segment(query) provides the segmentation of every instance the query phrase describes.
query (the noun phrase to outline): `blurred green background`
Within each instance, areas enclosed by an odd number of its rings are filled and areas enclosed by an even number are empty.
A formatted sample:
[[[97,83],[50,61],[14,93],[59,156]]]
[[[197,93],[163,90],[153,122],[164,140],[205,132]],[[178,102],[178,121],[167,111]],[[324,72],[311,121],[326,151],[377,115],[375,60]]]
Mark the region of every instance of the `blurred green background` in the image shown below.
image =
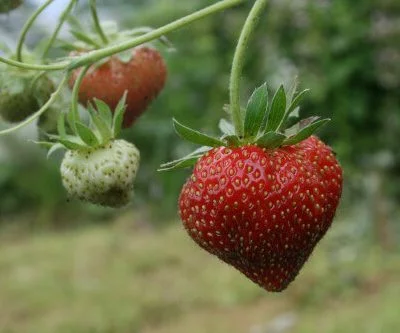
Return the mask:
[[[176,212],[179,190],[191,170],[159,174],[155,171],[160,163],[182,156],[194,147],[175,136],[171,123],[172,117],[211,133],[217,133],[218,119],[223,115],[222,106],[228,102],[228,79],[235,43],[252,2],[199,21],[168,36],[175,46],[175,53],[162,50],[168,63],[169,77],[165,90],[133,128],[123,134],[141,149],[142,161],[132,205],[122,210],[114,211],[67,200],[58,171],[61,155],[46,161],[45,152],[28,141],[37,138],[35,125],[0,140],[0,333],[87,333],[167,333],[194,332],[271,333],[290,332],[325,333],[348,332],[383,333],[400,332],[400,207],[400,2],[396,0],[322,0],[271,1],[249,49],[242,84],[243,98],[247,98],[253,88],[267,80],[272,91],[281,83],[289,84],[297,74],[302,88],[311,88],[301,110],[303,116],[316,114],[333,119],[319,134],[336,152],[345,172],[345,186],[342,201],[334,224],[294,283],[282,294],[269,294],[247,280],[234,270],[196,247],[181,228]],[[172,0],[99,1],[101,18],[118,20],[122,28],[146,25],[157,27],[217,1],[196,0],[176,1]],[[26,1],[22,9],[0,17],[0,41],[12,47],[23,23],[40,1]],[[28,44],[33,47],[48,35],[66,1],[58,0],[43,15],[29,37]],[[89,20],[84,2],[75,13],[83,23]]]

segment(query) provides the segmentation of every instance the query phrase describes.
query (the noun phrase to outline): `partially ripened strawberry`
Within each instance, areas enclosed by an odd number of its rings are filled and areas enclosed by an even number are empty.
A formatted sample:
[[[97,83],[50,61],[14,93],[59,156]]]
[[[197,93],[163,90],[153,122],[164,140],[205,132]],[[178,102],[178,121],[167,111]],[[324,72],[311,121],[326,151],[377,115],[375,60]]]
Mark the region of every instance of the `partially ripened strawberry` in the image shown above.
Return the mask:
[[[253,145],[231,148],[218,147],[205,154],[195,165],[193,174],[184,186],[179,199],[179,211],[184,225],[190,236],[203,248],[235,267],[256,283],[270,291],[282,291],[294,279],[317,243],[331,225],[339,200],[342,188],[342,171],[330,148],[313,136],[295,145],[272,149],[263,148]]]
[[[90,105],[88,109],[90,119],[89,126],[82,122],[76,108],[72,108],[67,117],[69,128],[65,125],[65,114],[61,113],[57,125],[59,135],[49,135],[53,142],[39,142],[49,149],[48,155],[63,147],[67,150],[62,162],[60,170],[63,184],[70,198],[74,198],[95,204],[115,208],[121,207],[128,204],[132,196],[134,183],[139,166],[140,158],[139,150],[131,143],[117,138],[121,130],[125,108],[126,93],[118,104],[113,115],[109,107],[103,101],[95,100],[94,106]]]
[[[201,247],[237,269],[254,282],[269,291],[282,291],[293,281],[319,241],[330,227],[342,192],[342,170],[331,149],[312,133],[327,121],[313,117],[299,122],[285,131],[285,124],[297,117],[299,99],[306,92],[286,94],[282,85],[268,106],[267,89],[265,84],[253,92],[244,114],[242,135],[237,135],[232,125],[224,119],[219,125],[224,134],[220,139],[197,132],[175,121],[175,128],[179,135],[186,139],[205,146],[186,157],[163,165],[161,171],[194,165],[194,172],[183,187],[179,200],[179,214],[190,237]]]
[[[127,61],[123,60],[118,56],[113,56],[100,65],[94,66],[88,71],[83,80],[79,90],[79,101],[85,106],[95,98],[104,101],[111,109],[115,108],[125,91],[128,92],[126,101],[127,107],[124,118],[124,127],[130,127],[135,120],[144,112],[149,105],[157,96],[165,85],[167,74],[166,66],[162,56],[156,49],[144,45],[133,50],[131,56]],[[70,86],[73,86],[80,72],[80,69],[74,71],[69,82]]]
[[[129,203],[133,192],[133,186],[140,160],[140,154],[137,148],[132,144],[124,140],[113,140],[103,146],[85,150],[70,150],[66,153],[61,165],[61,170],[62,182],[70,197],[77,198],[84,201],[96,204],[115,208],[124,206]]]
[[[31,71],[20,70],[4,66],[0,67],[0,116],[5,121],[13,123],[22,121],[35,112],[50,98],[51,94],[54,90],[54,83],[45,75],[37,76],[37,74]]]
[[[17,8],[22,4],[23,0],[0,0],[0,13],[8,13],[8,12]]]

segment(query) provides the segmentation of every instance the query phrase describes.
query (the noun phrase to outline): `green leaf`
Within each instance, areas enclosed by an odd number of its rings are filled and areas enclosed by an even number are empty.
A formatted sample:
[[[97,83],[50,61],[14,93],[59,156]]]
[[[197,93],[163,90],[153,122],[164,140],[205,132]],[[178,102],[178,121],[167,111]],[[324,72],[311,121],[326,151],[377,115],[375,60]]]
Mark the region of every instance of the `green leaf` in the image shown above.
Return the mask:
[[[221,119],[219,123],[219,128],[223,134],[228,135],[235,135],[235,130],[233,124],[228,121],[225,119]]]
[[[128,92],[127,90],[126,90],[123,95],[118,104],[115,110],[113,120],[113,131],[114,137],[118,137],[121,131],[124,118],[124,116],[126,109],[126,100]]]
[[[286,145],[293,145],[298,143],[306,139],[312,135],[315,131],[325,124],[331,120],[329,119],[322,119],[314,122],[308,125],[302,129],[296,134],[292,136],[285,140],[283,144]]]
[[[206,152],[210,151],[212,148],[205,146],[204,146],[197,149],[191,153],[182,158],[169,162],[162,164],[158,170],[159,171],[167,171],[184,168],[189,167],[195,164],[199,158],[203,156]]]
[[[77,142],[66,139],[63,139],[59,138],[58,141],[66,148],[70,150],[84,150],[89,148],[83,144],[75,143]]]
[[[112,130],[108,125],[104,119],[100,117],[100,116],[96,111],[93,106],[93,105],[89,104],[88,106],[88,110],[90,115],[90,118],[95,128],[100,135],[101,139],[101,144],[108,142],[113,136],[113,134]]]
[[[189,158],[164,164],[163,164],[159,166],[161,167],[156,170],[160,172],[167,171],[172,171],[174,170],[186,168],[194,166],[198,160],[201,156],[201,155],[197,156],[196,156]]]
[[[309,92],[310,90],[311,89],[306,89],[302,91],[294,96],[293,100],[288,108],[287,112],[287,116],[291,115],[291,114],[299,105],[301,101],[305,94]]]
[[[269,148],[274,148],[278,147],[282,145],[286,138],[287,137],[283,134],[275,132],[268,132],[259,138],[256,142],[256,144],[262,147]]]
[[[297,76],[295,76],[291,85],[289,89],[288,88],[287,96],[287,100],[288,104],[291,104],[296,93],[298,87],[299,81]]]
[[[267,111],[268,99],[268,92],[266,82],[263,85],[255,89],[248,102],[247,107],[245,112],[244,131],[245,137],[249,137],[253,136],[257,134],[262,124],[262,120],[263,120]]]
[[[183,125],[183,124],[179,123],[176,119],[173,119],[173,122],[174,128],[178,135],[182,137],[184,139],[193,143],[199,144],[201,145],[213,147],[224,146],[224,142],[216,138],[207,135],[195,130]]]
[[[98,99],[94,99],[95,105],[96,108],[101,118],[108,124],[111,129],[113,125],[113,116],[112,111],[111,111],[109,106],[104,102]]]
[[[275,94],[272,101],[265,130],[263,131],[266,133],[272,131],[272,132],[277,131],[284,119],[286,110],[286,97],[285,90],[282,84]]]
[[[87,144],[88,146],[93,147],[99,144],[99,140],[98,139],[92,130],[84,124],[80,122],[76,122],[76,125],[77,133],[83,142]]]

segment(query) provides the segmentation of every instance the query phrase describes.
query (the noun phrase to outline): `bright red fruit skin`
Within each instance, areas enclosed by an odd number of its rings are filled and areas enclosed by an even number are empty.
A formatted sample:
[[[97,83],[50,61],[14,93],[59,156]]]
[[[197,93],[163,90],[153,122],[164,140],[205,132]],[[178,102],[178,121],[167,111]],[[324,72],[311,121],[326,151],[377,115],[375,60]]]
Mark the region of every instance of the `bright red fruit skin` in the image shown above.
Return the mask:
[[[124,118],[124,128],[130,127],[134,122],[146,109],[149,105],[158,95],[163,88],[167,77],[167,71],[165,63],[160,53],[155,49],[148,47],[139,47],[134,49],[132,57],[129,62],[124,62],[116,56],[112,56],[109,60],[100,66],[91,68],[85,76],[82,82],[79,92],[79,102],[85,106],[87,103],[95,98],[104,101],[113,111],[126,90],[128,92],[126,103],[127,107]],[[70,87],[72,88],[81,70],[74,71],[69,82]]]
[[[269,291],[282,291],[293,281],[319,241],[331,225],[342,192],[342,170],[330,148],[317,138],[313,136],[296,145],[269,150],[252,145],[235,148],[218,147],[212,150],[199,159],[191,176],[183,187],[179,200],[179,212],[185,228],[192,239],[201,247],[237,269],[253,281]]]

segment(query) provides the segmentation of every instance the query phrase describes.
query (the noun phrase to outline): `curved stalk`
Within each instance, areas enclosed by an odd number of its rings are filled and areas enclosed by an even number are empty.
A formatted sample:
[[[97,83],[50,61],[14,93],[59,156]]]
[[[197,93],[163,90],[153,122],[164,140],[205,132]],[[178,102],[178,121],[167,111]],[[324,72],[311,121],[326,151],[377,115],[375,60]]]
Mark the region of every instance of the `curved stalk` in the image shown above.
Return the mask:
[[[47,65],[35,64],[30,64],[6,58],[0,56],[0,62],[19,68],[28,70],[47,71],[54,71],[66,69],[70,62],[60,62]]]
[[[28,20],[23,27],[18,41],[16,53],[17,60],[22,62],[22,50],[25,39],[28,32],[33,24],[37,18],[53,1],[54,0],[47,0],[44,4],[37,9]]]
[[[90,52],[87,54],[80,57],[69,65],[67,69],[73,69],[90,64],[107,57],[124,51],[158,38],[168,33],[214,13],[218,12],[243,2],[245,0],[226,0],[222,1],[179,19],[134,39],[98,50]]]
[[[95,29],[105,46],[106,45],[107,45],[109,41],[100,24],[97,12],[96,0],[90,0],[90,8],[93,21]]]
[[[44,59],[46,58],[50,49],[54,43],[60,31],[68,16],[77,2],[77,0],[71,0],[66,8],[61,15],[58,22],[57,26],[49,40],[44,50],[42,57]]]
[[[230,81],[230,105],[232,116],[232,120],[235,127],[236,134],[240,137],[243,136],[244,128],[240,103],[240,81],[243,69],[248,44],[262,13],[265,10],[268,0],[256,0],[248,16],[241,32],[235,52],[233,60]]]

